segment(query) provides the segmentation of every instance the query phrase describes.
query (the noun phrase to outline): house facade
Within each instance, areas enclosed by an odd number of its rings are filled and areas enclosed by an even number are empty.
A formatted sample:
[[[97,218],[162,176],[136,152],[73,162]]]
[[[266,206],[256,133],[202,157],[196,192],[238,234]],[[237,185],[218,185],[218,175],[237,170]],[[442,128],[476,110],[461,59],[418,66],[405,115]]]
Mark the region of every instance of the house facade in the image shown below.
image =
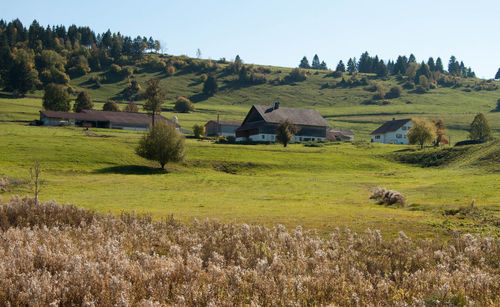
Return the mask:
[[[78,113],[53,111],[40,111],[40,120],[44,125],[51,126],[69,125],[74,126],[89,127],[115,129],[139,131],[144,131],[148,130],[152,120],[151,115],[143,113],[119,112],[88,110],[84,110]],[[155,115],[155,120],[160,121],[165,121],[175,126],[179,129],[180,127],[178,124],[160,115]]]
[[[288,120],[298,127],[299,131],[295,135],[292,142],[313,141],[322,141],[326,140],[326,131],[329,125],[326,121],[316,110],[310,109],[286,108],[279,106],[279,102],[276,101],[273,106],[253,105],[242,124],[236,131],[236,141],[239,142],[251,141],[256,142],[276,142],[276,129],[281,122]]]
[[[407,135],[408,131],[412,126],[411,119],[406,119],[396,120],[394,117],[392,120],[385,123],[371,133],[371,141],[374,142],[388,144],[408,144],[408,140]]]
[[[229,121],[223,121],[209,120],[205,125],[205,135],[208,136],[216,136],[231,137],[229,136],[235,137],[235,130],[241,126],[241,122]]]

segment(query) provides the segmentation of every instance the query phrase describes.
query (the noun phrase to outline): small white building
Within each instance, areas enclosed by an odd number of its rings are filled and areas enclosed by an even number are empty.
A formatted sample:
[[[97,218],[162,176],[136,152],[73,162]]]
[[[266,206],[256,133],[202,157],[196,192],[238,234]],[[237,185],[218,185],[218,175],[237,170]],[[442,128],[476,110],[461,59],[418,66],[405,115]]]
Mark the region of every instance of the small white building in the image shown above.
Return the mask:
[[[388,121],[371,133],[371,141],[374,142],[388,144],[408,144],[407,134],[409,129],[412,127],[412,123],[411,119],[405,119],[397,120],[393,117],[392,121]]]

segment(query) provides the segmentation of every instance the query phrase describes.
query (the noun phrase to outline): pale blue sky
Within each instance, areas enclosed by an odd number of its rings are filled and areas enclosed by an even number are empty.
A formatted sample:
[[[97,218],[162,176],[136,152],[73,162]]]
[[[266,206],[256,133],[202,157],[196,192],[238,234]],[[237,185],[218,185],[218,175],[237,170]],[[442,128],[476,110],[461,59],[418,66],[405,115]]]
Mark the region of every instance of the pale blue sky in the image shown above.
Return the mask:
[[[472,68],[479,77],[492,78],[500,66],[500,0],[453,1],[449,0],[428,0],[414,1],[396,0],[362,1],[333,0],[327,1],[277,1],[269,0],[237,1],[204,1],[200,0],[178,1],[108,1],[104,0],[66,1],[16,1],[0,0],[0,18],[9,21],[18,17],[26,27],[36,18],[42,25],[88,25],[100,34],[108,29],[132,36],[152,36],[162,42],[168,54],[195,56],[197,48],[201,49],[203,58],[218,59],[222,57],[233,59],[237,53],[247,63],[252,63],[296,67],[304,54],[311,60],[315,53],[331,67],[335,67],[340,59],[345,61],[366,51],[383,59],[394,59],[399,55],[414,53],[418,61],[425,60],[430,56],[442,58],[446,66],[451,54]]]

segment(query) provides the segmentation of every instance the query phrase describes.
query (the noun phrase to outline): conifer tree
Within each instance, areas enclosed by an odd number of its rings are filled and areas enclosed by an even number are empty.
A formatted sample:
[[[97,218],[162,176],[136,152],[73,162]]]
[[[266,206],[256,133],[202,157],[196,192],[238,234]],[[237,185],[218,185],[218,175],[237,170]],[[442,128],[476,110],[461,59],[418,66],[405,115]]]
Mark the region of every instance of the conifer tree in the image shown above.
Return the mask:
[[[429,70],[432,72],[436,71],[436,65],[434,60],[433,57],[429,57],[427,64],[429,66]]]
[[[436,71],[443,73],[444,71],[444,67],[442,61],[440,57],[438,57],[436,61]]]
[[[320,69],[320,62],[319,58],[317,54],[315,54],[312,61],[311,68],[314,69]]]
[[[343,72],[347,71],[346,70],[345,66],[342,60],[340,60],[336,68],[336,71]],[[496,74],[500,74],[500,70],[499,68],[499,73]]]
[[[500,68],[499,68],[495,76],[495,79],[500,80]]]
[[[308,69],[312,67],[309,64],[308,60],[306,56],[304,56],[301,61],[299,65],[299,68],[303,68]]]

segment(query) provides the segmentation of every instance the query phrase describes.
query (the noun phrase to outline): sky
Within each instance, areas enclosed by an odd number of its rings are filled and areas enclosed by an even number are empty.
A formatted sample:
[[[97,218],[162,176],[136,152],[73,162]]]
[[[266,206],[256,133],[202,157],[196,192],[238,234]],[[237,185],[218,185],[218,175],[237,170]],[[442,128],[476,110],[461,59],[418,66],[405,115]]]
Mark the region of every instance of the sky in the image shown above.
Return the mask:
[[[492,79],[500,66],[500,0],[421,0],[415,1],[397,0],[361,1],[333,0],[315,1],[275,0],[229,1],[207,0],[119,1],[110,0],[60,1],[16,1],[0,0],[0,19],[10,21],[18,17],[27,28],[35,18],[41,25],[90,26],[97,34],[109,30],[131,36],[151,36],[162,43],[164,53],[196,57],[197,48],[201,50],[202,58],[219,59],[223,57],[231,61],[238,54],[245,63],[292,67],[296,67],[304,55],[311,61],[315,53],[333,69],[341,59],[346,63],[350,57],[358,58],[365,51],[382,59],[396,59],[398,55],[414,54],[419,62],[430,57],[441,57],[446,67],[451,54],[472,68],[478,77]]]

